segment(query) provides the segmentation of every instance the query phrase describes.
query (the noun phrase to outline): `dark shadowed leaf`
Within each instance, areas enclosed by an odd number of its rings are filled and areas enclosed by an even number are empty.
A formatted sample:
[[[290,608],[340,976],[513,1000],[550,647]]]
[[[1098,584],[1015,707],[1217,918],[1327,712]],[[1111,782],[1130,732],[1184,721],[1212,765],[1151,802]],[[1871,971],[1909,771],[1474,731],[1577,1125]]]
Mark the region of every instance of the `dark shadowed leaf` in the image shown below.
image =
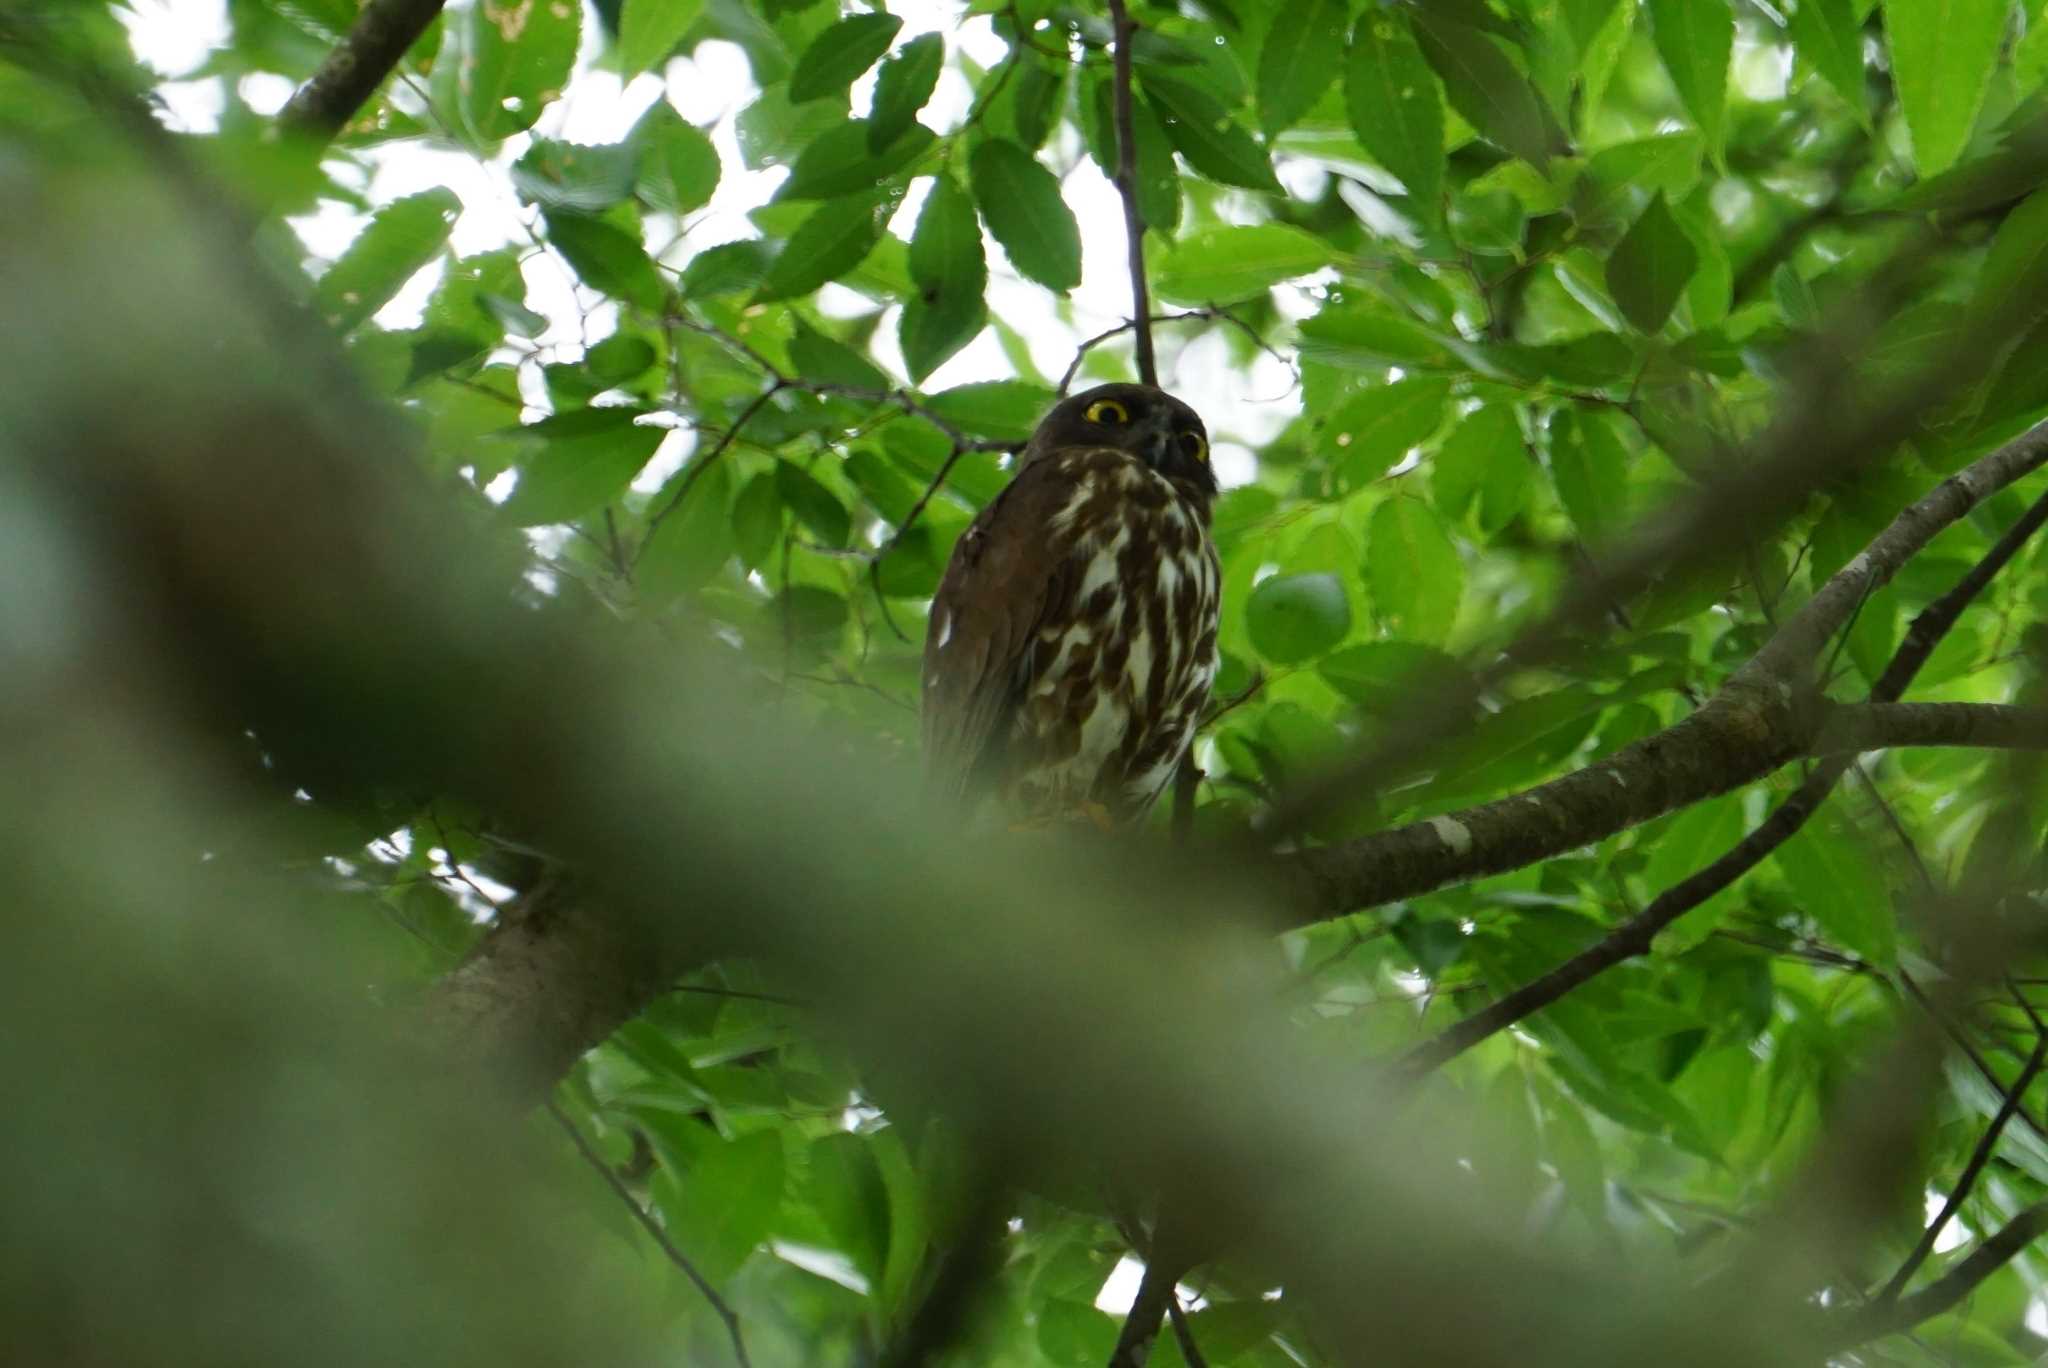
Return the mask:
[[[704,0],[624,0],[619,17],[618,57],[622,75],[628,79],[660,63],[674,50],[686,31],[702,13]]]
[[[913,39],[883,61],[879,72],[867,125],[869,153],[877,155],[908,130],[931,97],[944,64],[945,49],[942,35],[930,32]]]
[[[566,522],[596,511],[620,496],[667,435],[665,429],[637,424],[639,409],[587,408],[545,419],[508,435],[541,442],[536,454],[521,465],[519,482],[502,508],[506,516],[522,526]]]
[[[825,545],[837,548],[847,545],[851,530],[850,516],[844,504],[823,484],[804,469],[788,461],[777,464],[775,471],[776,487],[783,503],[805,527]]]
[[[1500,44],[1501,40],[1428,10],[1418,12],[1416,32],[1423,52],[1442,80],[1451,105],[1488,139],[1542,170],[1554,148],[1553,129],[1536,90]]]
[[[986,321],[985,293],[987,269],[980,227],[970,195],[949,177],[938,177],[920,214],[910,245],[907,264],[918,292],[906,303],[899,325],[899,338],[913,381],[919,383],[976,336]]]
[[[864,13],[842,19],[818,35],[800,57],[789,79],[789,99],[799,103],[842,92],[888,50],[904,21],[887,13]]]
[[[319,313],[333,326],[344,331],[360,326],[385,305],[411,277],[433,260],[447,240],[462,206],[452,191],[435,189],[397,200],[378,211],[347,250],[321,278],[314,292]]]
[[[1205,87],[1171,72],[1148,71],[1141,80],[1170,141],[1199,173],[1218,182],[1276,194],[1281,193],[1266,149],[1232,118],[1226,107]]]
[[[1631,324],[1645,333],[1661,329],[1699,265],[1699,253],[1659,192],[1611,253],[1606,266],[1607,289]]]
[[[820,135],[796,158],[790,177],[777,192],[777,200],[824,199],[870,190],[911,163],[934,143],[936,134],[915,121],[879,153],[870,151],[869,127],[864,120],[850,120]]]
[[[1726,96],[1735,20],[1726,0],[1647,0],[1653,40],[1687,110],[1705,138],[1709,150],[1718,160],[1724,143]]]
[[[1063,199],[1058,179],[1018,144],[992,139],[976,149],[969,164],[974,196],[986,223],[1020,273],[1057,292],[1064,292],[1081,283],[1081,243],[1078,225]]]
[[[1290,127],[1312,108],[1338,74],[1343,62],[1349,7],[1341,0],[1296,0],[1277,9],[1261,50],[1257,78],[1257,100],[1261,123],[1269,136]]]
[[[641,242],[608,222],[575,214],[546,214],[547,241],[567,260],[587,285],[604,293],[649,310],[658,310],[667,292],[666,284]]]
[[[757,301],[771,301],[806,294],[856,267],[878,244],[894,201],[885,195],[873,194],[852,200],[821,205],[797,229],[770,267],[756,295]]]
[[[1437,218],[1446,163],[1443,102],[1437,79],[1415,38],[1407,18],[1399,12],[1369,8],[1361,15],[1353,33],[1345,80],[1346,104],[1353,129],[1365,149],[1401,179],[1417,209],[1427,219]]]

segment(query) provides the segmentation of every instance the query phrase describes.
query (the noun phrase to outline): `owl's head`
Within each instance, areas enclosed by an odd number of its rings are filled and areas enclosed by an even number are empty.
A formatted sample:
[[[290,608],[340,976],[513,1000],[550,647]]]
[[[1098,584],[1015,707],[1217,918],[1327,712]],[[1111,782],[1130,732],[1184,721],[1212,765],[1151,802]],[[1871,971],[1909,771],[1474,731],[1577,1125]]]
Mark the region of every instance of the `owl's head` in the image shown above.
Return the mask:
[[[1217,492],[1217,483],[1209,462],[1208,440],[1202,419],[1190,406],[1158,389],[1140,384],[1108,384],[1066,398],[1041,421],[1026,450],[1025,459],[1064,447],[1109,447],[1127,452],[1168,478],[1187,482],[1208,495]]]

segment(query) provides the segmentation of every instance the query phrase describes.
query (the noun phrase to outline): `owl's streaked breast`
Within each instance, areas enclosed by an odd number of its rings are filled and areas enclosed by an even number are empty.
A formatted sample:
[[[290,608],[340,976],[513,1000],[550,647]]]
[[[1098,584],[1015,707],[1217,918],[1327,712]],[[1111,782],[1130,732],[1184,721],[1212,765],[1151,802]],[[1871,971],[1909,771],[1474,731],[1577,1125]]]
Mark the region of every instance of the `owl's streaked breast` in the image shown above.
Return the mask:
[[[1143,815],[1167,784],[1196,726],[1216,669],[1215,641],[1220,576],[1203,506],[1140,462],[1114,450],[1086,449],[1058,456],[1073,490],[1047,527],[1062,592],[1040,622],[1032,652],[1031,684],[1013,725],[1012,748],[1019,761],[1006,806],[1024,820],[1070,814],[1084,803],[1098,804],[1121,822]]]

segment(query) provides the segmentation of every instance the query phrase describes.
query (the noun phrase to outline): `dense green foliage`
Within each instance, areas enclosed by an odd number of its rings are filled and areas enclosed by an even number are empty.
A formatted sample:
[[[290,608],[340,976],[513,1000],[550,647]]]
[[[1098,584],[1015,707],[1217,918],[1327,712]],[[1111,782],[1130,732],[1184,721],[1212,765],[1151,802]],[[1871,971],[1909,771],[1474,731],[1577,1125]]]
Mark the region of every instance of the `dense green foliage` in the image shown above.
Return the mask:
[[[1853,354],[1859,390],[1907,384],[1977,301],[2048,299],[2048,7],[2035,0],[1194,0],[1135,6],[1137,199],[1156,298],[1161,371],[1236,454],[1214,523],[1225,571],[1219,710],[1199,743],[1198,841],[1243,832],[1289,783],[1378,735],[1438,675],[1496,652],[1642,519],[1744,460],[1800,383],[1803,347]],[[1079,383],[1134,377],[1129,332],[1083,346],[1124,312],[1120,224],[1082,229],[1074,186],[1116,168],[1110,19],[1096,3],[847,4],[826,0],[485,0],[451,6],[309,175],[276,176],[265,91],[306,78],[355,17],[355,0],[228,0],[222,41],[175,81],[223,103],[182,138],[199,163],[302,226],[266,225],[255,253],[330,324],[365,378],[425,432],[437,479],[527,539],[535,590],[716,642],[801,726],[845,727],[913,750],[924,609],[952,545],[1076,360]],[[2048,792],[2008,755],[1930,749],[1875,757],[1799,837],[1626,963],[1458,1060],[1426,1085],[1448,1148],[1479,1131],[1505,1143],[1478,1173],[1505,1226],[1698,1276],[1827,1138],[1831,1102],[1940,970],[1926,887],[1978,887],[2039,826]],[[561,1102],[739,1314],[756,1364],[862,1362],[922,1296],[958,1177],[944,1122],[891,1123],[847,1060],[751,964],[711,965],[587,1058]],[[1727,534],[1704,572],[1668,576],[1487,694],[1449,744],[1375,782],[1314,834],[1338,840],[1510,794],[1585,765],[1688,715],[1801,603],[1937,480],[2048,414],[2048,321],[1983,360],[1912,432],[1813,494],[1790,521]],[[1555,964],[1735,843],[1800,777],[1792,770],[1559,858],[1284,937],[1302,1035],[1344,1059],[1382,1060]],[[306,829],[393,990],[448,969],[532,861],[493,842],[491,815],[438,802]],[[1129,1243],[1089,1196],[1021,1196],[989,1305],[959,1363],[1101,1365],[1119,1327],[1094,1301]],[[1917,679],[1916,700],[2033,702],[2048,589],[2030,549],[1967,612]],[[1917,611],[1954,584],[2039,491],[2039,479],[1994,497],[1868,599],[1825,663],[1832,694],[1866,695]],[[2022,1364],[2042,1351],[2048,1260],[2021,1253],[1955,1312],[1864,1352],[1866,1362]],[[1283,1297],[1227,1263],[1190,1281],[1206,1300],[1187,1322],[1211,1365],[1324,1363]],[[1963,1248],[2048,1194],[2047,1090],[2030,1095],[1949,1230]],[[1959,1050],[1913,1186],[1945,1195],[2003,1096]],[[0,154],[85,117],[46,64],[0,65]],[[1952,1026],[1984,1069],[2009,1082],[2033,1042],[2011,987],[1963,1005]],[[648,1289],[699,1363],[730,1354],[720,1320],[650,1244]],[[1815,1272],[1840,1301],[1880,1286],[1920,1233],[1912,1195],[1858,1268]],[[743,58],[757,90],[703,128],[659,97]],[[613,143],[568,141],[563,107],[639,93],[647,110]],[[1880,326],[1845,338],[1839,318],[1909,245],[1916,274]],[[64,41],[118,70],[121,8],[77,5]],[[591,1242],[641,1239],[593,1181]],[[305,247],[341,211],[363,220],[331,261]],[[426,151],[472,163],[454,188],[420,188]]]

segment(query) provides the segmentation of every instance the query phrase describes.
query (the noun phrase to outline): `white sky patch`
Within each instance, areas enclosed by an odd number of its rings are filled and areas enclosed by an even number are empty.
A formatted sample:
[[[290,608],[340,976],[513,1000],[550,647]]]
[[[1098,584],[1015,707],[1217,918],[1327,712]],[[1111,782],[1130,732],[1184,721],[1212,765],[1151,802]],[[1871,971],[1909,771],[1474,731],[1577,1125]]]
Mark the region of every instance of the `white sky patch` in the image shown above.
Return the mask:
[[[679,226],[651,215],[649,247],[672,269],[719,243],[760,236],[747,214],[767,203],[788,173],[786,166],[749,171],[739,155],[734,118],[759,94],[742,48],[716,39],[629,82],[589,66],[599,44],[587,33],[580,68],[531,133],[506,140],[487,162],[455,149],[406,140],[354,154],[367,171],[360,189],[375,206],[431,188],[452,188],[464,205],[450,238],[457,256],[533,243],[537,212],[516,200],[507,171],[537,136],[584,143],[618,142],[658,98],[708,133],[721,158],[721,179],[710,203]],[[990,263],[989,309],[1021,338],[1033,364],[1052,382],[1066,370],[1080,341],[1125,321],[1131,306],[1120,198],[1069,127],[1060,127],[1041,156],[1062,178],[1063,194],[1081,230],[1083,283],[1064,300],[1017,276],[992,238],[984,237]],[[1240,337],[1225,338],[1228,325],[1168,324],[1155,327],[1164,387],[1195,400],[1211,432],[1218,482],[1232,488],[1256,477],[1256,451],[1300,413],[1300,392],[1288,365],[1264,352],[1245,359]],[[139,58],[167,79],[159,88],[172,126],[190,131],[215,129],[226,106],[221,80],[179,81],[230,37],[226,0],[138,0],[122,17]],[[616,328],[616,307],[580,290],[567,266],[551,253],[534,252],[522,264],[529,306],[552,321],[536,343],[550,360],[569,360]],[[936,31],[950,52],[992,69],[1008,50],[987,16],[961,22],[957,0],[889,0],[890,12],[905,20],[895,46]],[[993,324],[924,383],[928,392],[1015,374]],[[311,255],[331,262],[363,228],[367,217],[335,201],[289,221]],[[965,76],[949,64],[920,119],[937,131],[957,127],[975,98]],[[377,324],[391,329],[415,326],[441,275],[424,270],[376,315]],[[260,113],[281,109],[292,88],[282,77],[252,75],[238,84],[236,94]],[[899,310],[891,306],[873,337],[876,358],[899,375],[906,373],[895,335]],[[1324,183],[1326,170],[1284,155],[1277,162],[1283,183],[1305,194]],[[838,286],[820,294],[820,309],[838,317],[873,311],[875,303]],[[1298,286],[1276,292],[1282,315],[1298,319],[1319,307],[1315,290]],[[930,183],[916,181],[890,227],[907,239]],[[1218,209],[1229,222],[1256,219],[1251,199],[1225,194]],[[854,109],[865,111],[876,79],[872,70],[854,85]],[[672,439],[656,459],[659,467],[688,454],[685,443]],[[1129,355],[1128,337],[1108,344],[1112,354]]]
[[[870,1289],[868,1281],[854,1266],[848,1258],[838,1252],[777,1240],[770,1243],[770,1250],[786,1263],[837,1284],[860,1295],[867,1295]]]
[[[1970,1237],[1968,1229],[1960,1219],[1952,1218],[1944,1227],[1936,1239],[1933,1250],[1936,1254],[1947,1253],[1968,1243]],[[1946,1194],[1931,1190],[1924,1193],[1925,1220],[1930,1223],[1939,1215],[1946,1201]]]

